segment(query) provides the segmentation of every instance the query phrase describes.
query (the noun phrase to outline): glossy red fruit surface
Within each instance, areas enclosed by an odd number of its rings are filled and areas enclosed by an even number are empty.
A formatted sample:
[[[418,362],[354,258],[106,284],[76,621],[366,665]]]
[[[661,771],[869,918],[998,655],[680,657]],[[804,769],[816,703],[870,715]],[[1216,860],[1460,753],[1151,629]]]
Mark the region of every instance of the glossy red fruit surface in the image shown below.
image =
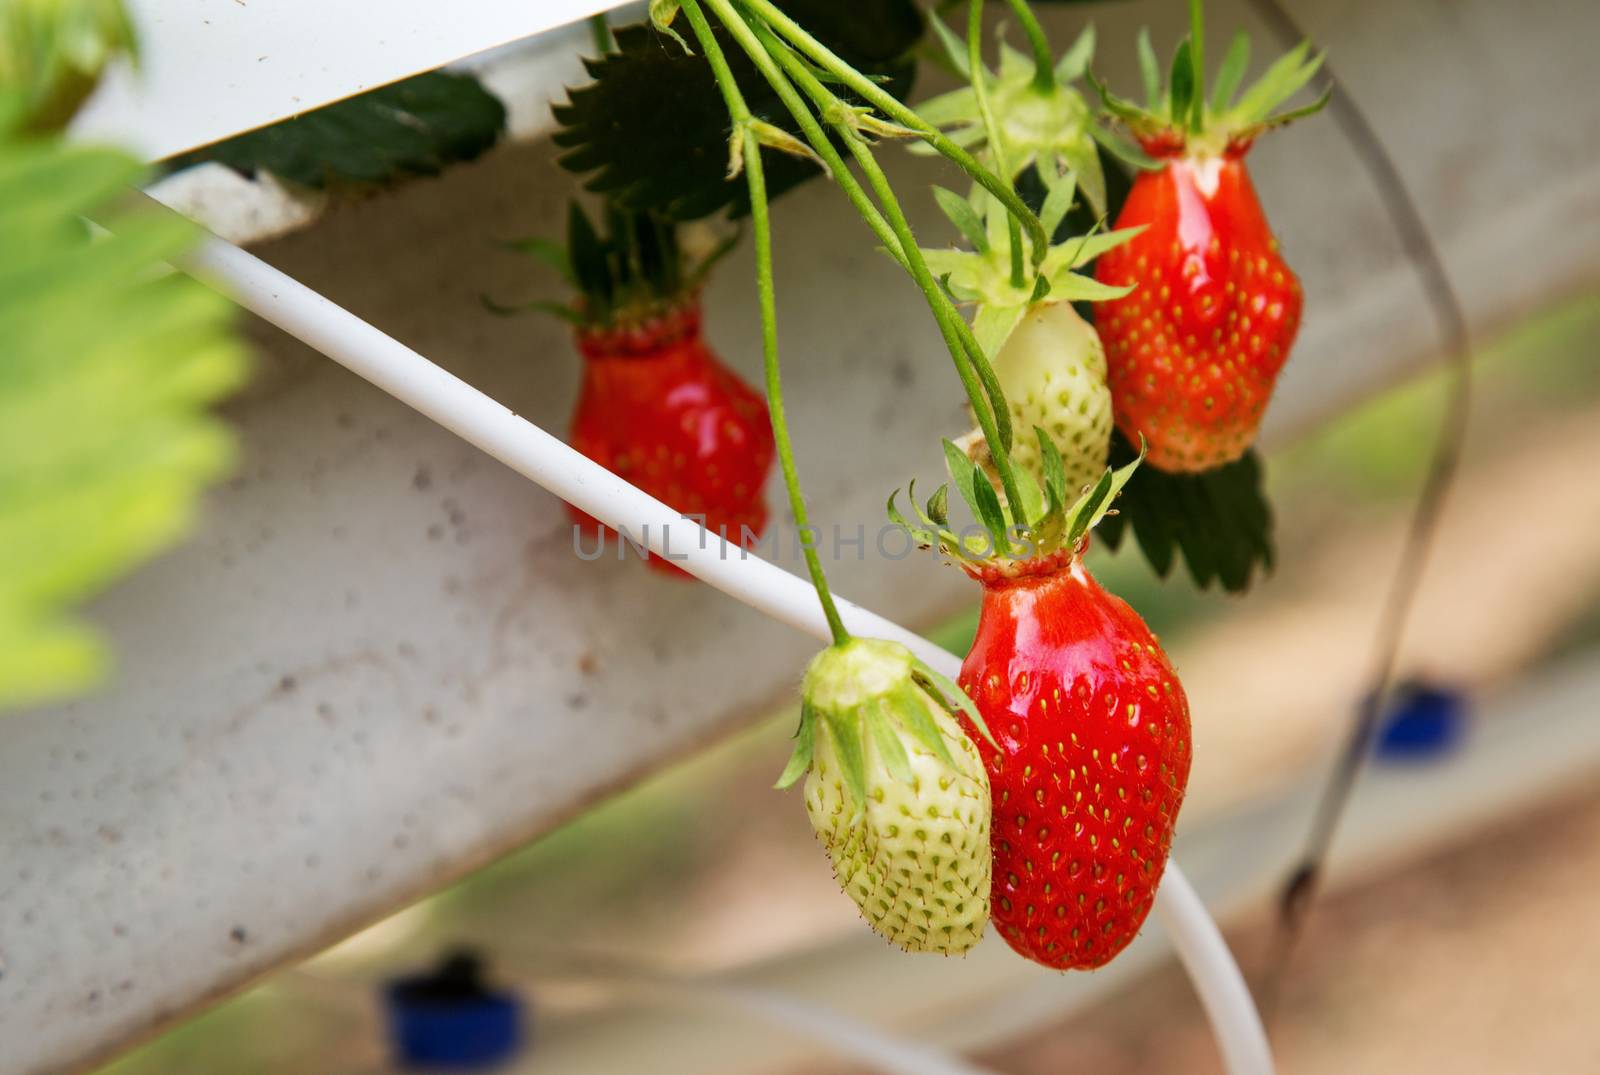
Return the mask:
[[[1117,222],[1118,229],[1143,225],[1147,230],[1098,259],[1095,276],[1103,283],[1136,288],[1123,298],[1098,304],[1096,323],[1107,349],[1108,377],[1117,425],[1133,444],[1143,435],[1150,463],[1169,471],[1203,471],[1238,459],[1254,441],[1264,411],[1300,326],[1303,298],[1299,281],[1280,255],[1238,148],[1223,155],[1203,158],[1170,157],[1159,170],[1139,174]]]
[[[762,534],[769,516],[762,492],[775,452],[765,400],[719,361],[703,341],[698,305],[687,304],[648,322],[627,328],[580,332],[577,342],[584,359],[583,377],[570,440],[577,450],[686,515],[704,516],[706,527],[741,545]],[[687,549],[693,540],[691,524],[669,535],[675,549]],[[569,505],[569,513],[592,532],[599,524]],[[669,563],[652,556],[651,565],[675,572]]]
[[[1101,588],[1075,556],[1026,566],[1020,578],[982,572],[983,598],[979,627],[959,680],[988,724],[1000,749],[974,734],[990,775],[993,804],[992,917],[1001,934],[1018,953],[1054,969],[1091,969],[1106,964],[1133,940],[1148,915],[1165,866],[1190,769],[1191,730],[1186,697],[1171,664],[1142,620],[1125,602]]]

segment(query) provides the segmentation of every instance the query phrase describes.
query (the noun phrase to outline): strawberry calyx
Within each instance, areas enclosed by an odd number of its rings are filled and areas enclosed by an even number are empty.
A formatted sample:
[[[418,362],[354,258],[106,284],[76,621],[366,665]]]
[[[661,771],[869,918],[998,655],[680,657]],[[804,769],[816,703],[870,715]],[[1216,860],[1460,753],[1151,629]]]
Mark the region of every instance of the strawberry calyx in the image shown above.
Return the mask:
[[[1202,51],[1203,32],[1198,3],[1194,3],[1192,32],[1178,44],[1164,85],[1147,30],[1142,30],[1137,44],[1146,97],[1143,104],[1115,95],[1090,72],[1086,77],[1097,92],[1107,113],[1123,124],[1148,155],[1159,160],[1177,157],[1243,156],[1261,133],[1319,111],[1328,101],[1331,89],[1307,106],[1284,110],[1280,108],[1310,82],[1323,62],[1323,54],[1312,55],[1307,41],[1277,59],[1248,89],[1239,89],[1250,59],[1250,40],[1243,32],[1235,36],[1223,60],[1209,96],[1206,91]]]
[[[1024,504],[1014,505],[1003,501],[992,480],[952,441],[944,440],[946,466],[952,482],[939,487],[925,503],[918,503],[913,482],[908,488],[908,498],[919,523],[908,519],[897,505],[899,490],[889,496],[888,517],[924,548],[936,548],[976,579],[1015,577],[1054,571],[1085,551],[1090,530],[1112,511],[1115,499],[1144,458],[1143,441],[1138,458],[1118,469],[1107,468],[1096,482],[1071,500],[1061,454],[1047,431],[1035,427],[1044,476],[1042,487],[1024,468],[1015,472]],[[975,521],[957,530],[949,516],[949,484],[953,484]]]
[[[1037,268],[1026,266],[1022,281],[1014,282],[1006,232],[1007,209],[986,190],[974,185],[966,198],[941,187],[932,188],[940,208],[973,249],[919,248],[929,268],[957,302],[977,305],[971,326],[976,340],[991,362],[1031,307],[1043,302],[1102,302],[1126,296],[1133,288],[1107,285],[1077,271],[1141,233],[1142,227],[1092,232],[1054,242]],[[1054,234],[1072,205],[1078,189],[1073,175],[1058,177],[1038,215],[1047,233]]]
[[[858,814],[867,805],[866,743],[876,743],[894,778],[911,785],[915,779],[905,761],[905,752],[887,745],[907,735],[948,766],[956,764],[938,728],[935,710],[953,716],[958,712],[992,742],[992,736],[966,693],[897,642],[852,636],[821,651],[809,664],[802,683],[801,719],[791,756],[774,787],[788,788],[809,771],[816,753],[818,735],[827,735],[842,764],[844,787],[849,807]]]
[[[1049,188],[1065,177],[1074,179],[1096,214],[1107,212],[1106,184],[1097,146],[1134,164],[1138,155],[1113,131],[1095,121],[1092,108],[1073,84],[1085,75],[1094,50],[1095,30],[1090,24],[1051,68],[1040,69],[1024,54],[1002,42],[998,69],[980,71],[989,98],[997,147],[987,146],[990,134],[976,90],[970,84],[925,101],[916,108],[922,119],[945,130],[962,144],[989,150],[989,157],[1005,163],[1013,180],[1033,165]],[[970,80],[971,72],[966,42],[935,16],[928,20],[951,65]],[[914,154],[929,155],[937,150],[921,141],[909,147]]]
[[[587,321],[576,330],[576,340],[579,351],[586,359],[643,358],[654,357],[667,349],[699,336],[701,328],[701,310],[698,290],[678,296],[675,300],[649,303],[614,313],[609,325]]]
[[[604,205],[603,232],[592,222],[576,200],[569,205],[565,244],[539,236],[507,243],[507,248],[529,255],[557,272],[578,294],[568,302],[537,300],[518,306],[502,306],[485,297],[485,306],[501,315],[536,309],[574,324],[581,344],[595,340],[595,347],[606,352],[649,351],[653,337],[669,343],[675,332],[689,333],[698,327],[698,297],[710,268],[737,243],[737,231],[719,238],[704,225],[680,225],[654,212],[629,210],[609,201]]]

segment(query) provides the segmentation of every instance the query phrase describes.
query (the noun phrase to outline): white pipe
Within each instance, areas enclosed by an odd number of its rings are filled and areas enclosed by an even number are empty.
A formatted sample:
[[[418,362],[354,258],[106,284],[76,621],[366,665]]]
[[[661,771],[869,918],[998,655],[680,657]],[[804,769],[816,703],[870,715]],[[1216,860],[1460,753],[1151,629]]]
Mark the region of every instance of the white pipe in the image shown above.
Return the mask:
[[[699,529],[670,507],[628,483],[409,348],[290,277],[234,245],[209,238],[183,266],[201,278],[211,278],[240,305],[311,346],[551,492],[598,519],[633,530],[648,527],[647,545],[660,555],[670,551],[663,544],[669,527],[681,536]],[[1174,860],[1170,861],[1155,904],[1210,1019],[1230,1075],[1270,1075],[1274,1069],[1264,1029],[1239,970],[1217,928]],[[714,587],[780,621],[827,642],[831,635],[809,582],[707,534],[697,543],[676,542],[671,550],[679,566]],[[938,646],[863,608],[841,599],[837,606],[851,633],[900,641],[942,673],[955,678],[960,660]]]

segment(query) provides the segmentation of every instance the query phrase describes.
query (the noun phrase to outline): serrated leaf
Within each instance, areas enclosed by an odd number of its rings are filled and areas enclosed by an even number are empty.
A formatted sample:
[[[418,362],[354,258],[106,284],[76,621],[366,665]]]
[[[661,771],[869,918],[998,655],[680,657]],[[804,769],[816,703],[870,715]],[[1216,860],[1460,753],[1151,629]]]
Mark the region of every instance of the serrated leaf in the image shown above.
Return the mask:
[[[449,165],[474,159],[491,147],[505,130],[506,107],[469,75],[431,71],[175,157],[167,164],[176,170],[212,160],[250,177],[264,170],[292,183],[319,190],[390,184],[410,177],[437,175]]]
[[[1172,474],[1147,465],[1139,468],[1131,478],[1117,505],[1119,514],[1106,519],[1095,532],[1112,549],[1118,548],[1130,530],[1157,576],[1167,577],[1180,554],[1197,586],[1204,589],[1216,581],[1232,593],[1246,590],[1257,572],[1271,571],[1274,560],[1271,510],[1264,493],[1259,457],[1253,450],[1235,462],[1197,474]],[[1114,464],[1127,462],[1135,453],[1120,431],[1114,434],[1111,457]]]
[[[977,211],[967,199],[948,189],[936,185],[931,187],[936,201],[944,214],[966,239],[976,252],[982,253],[987,252],[989,247],[983,222]]]
[[[61,697],[87,688],[106,668],[107,655],[100,639],[67,611],[183,536],[192,521],[197,491],[231,461],[233,438],[205,409],[243,379],[244,355],[227,330],[233,310],[226,300],[185,276],[160,270],[199,240],[198,229],[167,211],[111,213],[107,207],[124,183],[140,179],[141,166],[121,153],[34,141],[0,145],[0,357],[0,565],[0,709]],[[110,228],[111,235],[93,240],[80,219],[87,214]]]
[[[814,752],[815,718],[814,708],[802,699],[801,720],[795,736],[795,745],[783,771],[774,785],[777,790],[785,789],[791,786],[810,769]]]
[[[569,91],[569,102],[552,109],[560,126],[552,141],[566,150],[559,162],[569,170],[586,175],[585,186],[635,210],[652,210],[677,220],[694,219],[727,209],[738,216],[747,210],[747,185],[727,182],[725,172],[729,120],[724,101],[703,58],[688,55],[648,25],[621,28],[616,34],[616,51],[587,65],[594,82]],[[912,0],[867,0],[842,6],[833,0],[785,0],[784,11],[847,62],[881,83],[892,95],[904,100],[913,76],[912,50],[922,35],[922,18]],[[737,44],[720,29],[717,33],[735,80],[756,118],[798,136],[799,132],[784,105]],[[768,194],[775,197],[818,173],[813,165],[783,155],[765,161]]]

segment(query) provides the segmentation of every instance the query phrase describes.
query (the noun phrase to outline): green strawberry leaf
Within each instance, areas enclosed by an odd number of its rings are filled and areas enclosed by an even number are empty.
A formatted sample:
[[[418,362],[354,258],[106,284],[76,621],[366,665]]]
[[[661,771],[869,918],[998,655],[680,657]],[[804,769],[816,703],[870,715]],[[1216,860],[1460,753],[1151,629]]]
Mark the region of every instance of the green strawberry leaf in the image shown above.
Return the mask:
[[[172,158],[167,165],[174,170],[213,160],[251,178],[264,170],[292,183],[319,190],[390,184],[409,177],[436,175],[453,163],[475,159],[497,142],[505,127],[506,107],[469,75],[431,71]]]
[[[1167,577],[1180,553],[1196,586],[1205,589],[1216,583],[1229,592],[1246,591],[1257,572],[1271,571],[1275,556],[1272,513],[1263,489],[1263,471],[1254,449],[1235,462],[1197,474],[1175,474],[1144,465],[1133,474],[1117,503],[1117,513],[1104,519],[1094,533],[1112,549],[1120,548],[1130,528],[1152,569],[1161,577]],[[1120,465],[1138,454],[1119,432],[1114,433],[1111,454],[1112,466]]]
[[[728,114],[704,58],[689,55],[676,43],[644,24],[617,31],[615,52],[585,63],[594,82],[569,91],[569,102],[553,109],[560,128],[552,139],[566,150],[559,162],[569,170],[586,176],[585,186],[633,210],[649,209],[678,220],[698,218],[726,209],[738,216],[747,211],[747,187],[727,178]],[[912,0],[861,0],[844,6],[833,0],[785,0],[784,11],[854,67],[879,80],[887,91],[903,99],[909,90],[914,70],[912,51],[922,36],[922,17]],[[717,31],[735,79],[756,118],[797,136],[799,132],[781,101],[735,42]],[[780,153],[766,158],[768,195],[777,195],[820,173],[815,164]]]
[[[204,409],[243,379],[245,357],[227,329],[233,307],[209,288],[161,268],[196,242],[198,230],[172,213],[107,208],[144,177],[140,164],[118,152],[32,141],[0,145],[0,338],[6,341],[0,364],[0,565],[0,709],[61,698],[93,686],[109,664],[104,644],[69,610],[183,537],[191,524],[198,490],[225,470],[232,456],[233,438]],[[93,239],[81,221],[88,215],[110,227],[112,235]]]

